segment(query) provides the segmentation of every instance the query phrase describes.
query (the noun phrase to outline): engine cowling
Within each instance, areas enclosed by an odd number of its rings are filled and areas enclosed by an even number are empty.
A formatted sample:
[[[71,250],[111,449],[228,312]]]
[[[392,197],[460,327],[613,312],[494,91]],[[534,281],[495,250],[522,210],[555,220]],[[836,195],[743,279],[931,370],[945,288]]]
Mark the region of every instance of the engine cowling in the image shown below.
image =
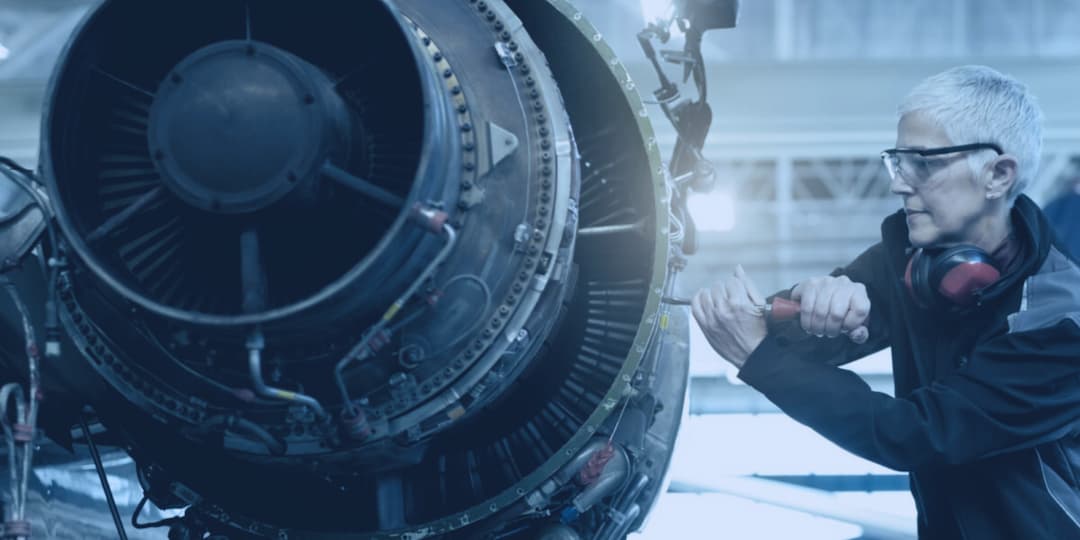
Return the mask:
[[[552,526],[542,512],[636,506],[642,515],[661,488],[686,388],[686,340],[663,341],[670,315],[659,302],[670,286],[667,184],[646,114],[624,69],[577,10],[562,0],[267,3],[207,0],[162,3],[110,0],[95,10],[74,34],[50,83],[40,164],[69,260],[56,282],[64,327],[75,345],[60,365],[86,362],[104,384],[88,384],[82,392],[137,460],[149,498],[162,507],[189,506],[183,529],[235,537],[348,538],[480,537],[522,525],[533,533]],[[636,519],[617,527],[599,513],[590,519],[563,518],[577,533],[596,538],[624,533]]]

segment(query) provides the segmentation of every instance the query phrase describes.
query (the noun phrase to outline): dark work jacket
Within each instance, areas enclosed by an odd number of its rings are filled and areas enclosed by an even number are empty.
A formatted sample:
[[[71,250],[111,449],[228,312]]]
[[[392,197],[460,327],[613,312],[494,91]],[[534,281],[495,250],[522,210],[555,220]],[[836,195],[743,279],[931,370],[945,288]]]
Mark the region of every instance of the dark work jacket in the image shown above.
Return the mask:
[[[783,411],[854,454],[893,469],[910,472],[911,488],[918,511],[918,530],[921,539],[1080,539],[1080,269],[1055,245],[1043,212],[1023,195],[1015,203],[1011,221],[1024,257],[1017,269],[983,291],[977,308],[964,313],[917,308],[901,280],[910,249],[904,212],[891,215],[882,223],[882,241],[836,272],[866,286],[871,302],[870,341],[859,346],[842,337],[833,339],[810,337],[794,322],[774,328],[741,369],[738,377],[763,393]],[[857,359],[891,345],[896,398],[873,391],[859,376],[837,366]]]

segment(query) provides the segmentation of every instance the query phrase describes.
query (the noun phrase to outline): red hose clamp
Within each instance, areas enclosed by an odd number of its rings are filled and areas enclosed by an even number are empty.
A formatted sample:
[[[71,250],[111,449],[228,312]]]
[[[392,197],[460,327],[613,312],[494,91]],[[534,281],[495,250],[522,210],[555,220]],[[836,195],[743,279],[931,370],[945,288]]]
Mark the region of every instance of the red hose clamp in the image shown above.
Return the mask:
[[[27,443],[33,441],[34,431],[33,427],[28,424],[22,423],[15,423],[12,427],[13,435],[12,433],[13,438],[16,442]]]
[[[615,453],[613,445],[609,442],[605,447],[594,452],[590,457],[587,463],[579,471],[576,479],[578,484],[582,486],[587,486],[596,482],[600,477],[604,469],[613,457]]]
[[[15,538],[29,538],[31,533],[31,527],[29,522],[24,520],[17,521],[4,521],[2,538],[8,539]]]
[[[449,217],[446,212],[425,206],[418,203],[412,208],[412,218],[423,227],[427,228],[430,232],[437,233],[442,232],[443,226],[447,222]]]
[[[342,422],[344,430],[349,438],[360,443],[370,437],[373,431],[365,413],[362,408],[357,407],[350,413],[346,411],[343,415]]]
[[[368,346],[373,353],[376,352],[390,342],[390,334],[384,330],[380,330],[373,335],[368,342]]]

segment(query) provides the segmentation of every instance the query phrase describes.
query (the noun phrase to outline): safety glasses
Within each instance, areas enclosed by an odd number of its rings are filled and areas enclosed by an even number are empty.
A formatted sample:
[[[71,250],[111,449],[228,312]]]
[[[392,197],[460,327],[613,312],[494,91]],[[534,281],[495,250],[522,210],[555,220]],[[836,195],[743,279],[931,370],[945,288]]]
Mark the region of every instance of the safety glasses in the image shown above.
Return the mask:
[[[999,145],[992,143],[974,143],[962,145],[927,149],[907,148],[894,148],[883,151],[880,156],[891,179],[900,179],[912,187],[917,188],[925,185],[935,173],[946,166],[955,158],[952,154],[982,150],[994,150],[999,156],[1005,152]]]

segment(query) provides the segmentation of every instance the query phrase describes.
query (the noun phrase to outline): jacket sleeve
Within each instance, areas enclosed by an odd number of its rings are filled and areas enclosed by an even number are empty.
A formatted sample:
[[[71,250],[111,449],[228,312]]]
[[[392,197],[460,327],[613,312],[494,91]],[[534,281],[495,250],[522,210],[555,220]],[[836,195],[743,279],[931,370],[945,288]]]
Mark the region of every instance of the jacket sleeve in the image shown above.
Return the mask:
[[[1054,326],[1028,332],[1000,335],[977,346],[964,368],[900,399],[872,391],[858,376],[849,371],[804,358],[794,350],[769,341],[750,356],[738,376],[764,394],[791,417],[853,453],[893,469],[907,471],[934,464],[956,464],[1053,441],[1071,433],[1080,433],[1080,329],[1076,321],[1067,317]]]
[[[888,312],[883,309],[875,311],[874,306],[884,306],[888,283],[882,283],[880,276],[887,275],[882,245],[879,243],[869,248],[848,265],[835,269],[830,276],[846,276],[854,282],[861,283],[866,287],[871,304],[871,311],[868,323],[869,339],[864,344],[856,344],[843,336],[835,338],[820,338],[807,334],[801,327],[799,320],[777,323],[770,328],[769,333],[762,345],[768,348],[767,344],[800,350],[802,357],[830,365],[841,365],[855,361],[889,346],[889,333]],[[793,288],[775,293],[774,297],[789,298]]]

